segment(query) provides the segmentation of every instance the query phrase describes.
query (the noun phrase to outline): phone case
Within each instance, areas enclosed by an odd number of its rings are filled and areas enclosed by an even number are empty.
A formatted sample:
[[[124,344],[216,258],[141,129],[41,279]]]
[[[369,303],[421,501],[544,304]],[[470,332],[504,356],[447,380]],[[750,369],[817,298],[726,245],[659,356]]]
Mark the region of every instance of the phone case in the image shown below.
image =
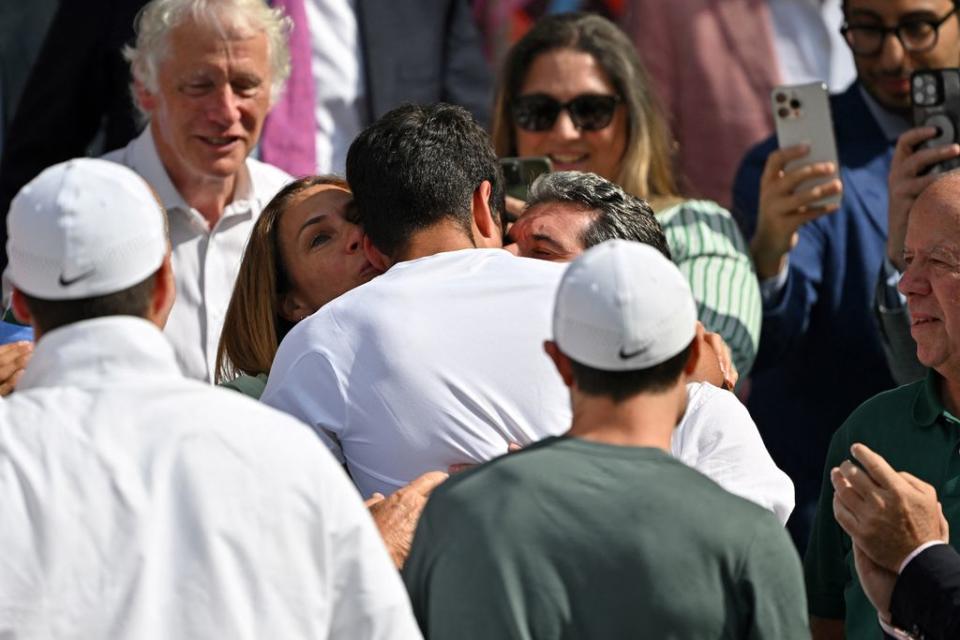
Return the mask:
[[[820,82],[806,84],[777,86],[771,93],[771,99],[779,147],[783,148],[799,144],[806,144],[810,146],[810,152],[807,156],[790,161],[786,166],[787,170],[819,162],[830,162],[839,167],[831,115],[826,84]],[[798,191],[832,180],[833,176],[814,178],[803,182],[797,187]],[[816,205],[839,204],[843,194],[838,194],[813,202]]]
[[[960,141],[960,70],[953,68],[917,71],[912,76],[911,81],[914,122],[916,126],[932,126],[938,128],[938,135],[921,143],[920,148],[932,148],[951,144]],[[927,168],[923,173],[942,173],[960,167],[960,158],[953,158]]]

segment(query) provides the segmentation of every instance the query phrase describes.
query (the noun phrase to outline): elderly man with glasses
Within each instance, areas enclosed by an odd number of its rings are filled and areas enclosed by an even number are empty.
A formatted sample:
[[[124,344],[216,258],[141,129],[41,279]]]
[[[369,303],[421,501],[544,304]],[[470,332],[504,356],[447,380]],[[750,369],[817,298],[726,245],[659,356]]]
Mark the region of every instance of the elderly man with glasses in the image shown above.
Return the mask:
[[[801,146],[777,150],[774,137],[754,148],[743,161],[734,188],[734,206],[750,242],[763,298],[763,326],[748,405],[776,462],[792,477],[799,493],[791,530],[800,547],[807,541],[822,476],[824,458],[831,435],[857,406],[872,395],[895,386],[873,310],[876,285],[891,244],[902,244],[905,222],[903,200],[920,191],[914,177],[933,162],[960,155],[960,147],[948,146],[912,154],[913,146],[936,135],[935,129],[911,129],[911,74],[919,70],[958,66],[960,59],[960,28],[954,3],[949,0],[845,0],[843,34],[853,54],[858,74],[856,83],[830,99],[840,166],[825,163],[803,165],[808,150]],[[818,206],[819,199],[842,192],[840,206]],[[816,187],[806,181],[813,176],[826,181]],[[888,224],[888,177],[892,184]]]

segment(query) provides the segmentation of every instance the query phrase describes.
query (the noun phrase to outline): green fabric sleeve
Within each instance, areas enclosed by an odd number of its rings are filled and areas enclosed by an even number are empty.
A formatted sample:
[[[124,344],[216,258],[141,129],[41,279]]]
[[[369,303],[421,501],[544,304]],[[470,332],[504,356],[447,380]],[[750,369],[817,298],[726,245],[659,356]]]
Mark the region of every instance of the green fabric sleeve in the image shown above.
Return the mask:
[[[759,287],[747,246],[730,213],[714,202],[690,200],[658,213],[657,217],[663,227],[674,261],[688,280],[697,305],[699,319],[709,331],[719,333],[732,350],[734,362],[742,378],[748,373],[755,359],[759,342],[762,308]]]

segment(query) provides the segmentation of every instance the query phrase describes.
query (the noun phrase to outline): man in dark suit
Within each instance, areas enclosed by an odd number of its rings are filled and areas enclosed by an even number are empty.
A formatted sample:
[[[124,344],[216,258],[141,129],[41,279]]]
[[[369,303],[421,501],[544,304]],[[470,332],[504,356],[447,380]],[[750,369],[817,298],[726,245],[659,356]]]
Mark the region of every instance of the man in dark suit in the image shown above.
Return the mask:
[[[831,435],[858,404],[894,384],[886,363],[872,308],[876,283],[887,248],[887,182],[896,139],[910,127],[910,74],[918,69],[958,66],[960,62],[960,27],[952,0],[889,2],[882,0],[845,0],[845,34],[855,58],[859,79],[845,93],[830,98],[840,165],[785,169],[787,162],[803,157],[807,150],[797,147],[777,151],[774,137],[754,148],[744,159],[735,182],[734,208],[748,237],[762,290],[764,311],[761,337],[748,405],[776,462],[792,477],[798,490],[797,508],[789,526],[799,547],[805,547],[819,490],[824,457]],[[841,206],[817,206],[818,199],[842,192]],[[814,187],[804,181],[809,177],[827,178],[827,183]]]
[[[25,183],[51,164],[89,153],[96,155],[125,146],[141,129],[130,95],[129,68],[122,55],[122,47],[134,38],[134,17],[146,0],[90,0],[83,2],[62,2],[9,130],[0,167],[0,266],[5,264],[6,231],[3,222],[11,199]],[[357,0],[355,7],[366,89],[362,116],[366,124],[403,102],[431,103],[443,100],[467,106],[482,124],[489,121],[490,74],[480,48],[480,40],[466,0]]]
[[[898,630],[905,629],[912,636],[934,640],[960,637],[960,554],[947,544],[948,530],[934,487],[907,473],[897,473],[881,456],[859,443],[852,446],[852,454],[861,467],[848,460],[830,471],[834,492],[833,506],[836,519],[853,540],[856,568],[862,586],[876,609],[885,632],[892,637],[903,637]]]

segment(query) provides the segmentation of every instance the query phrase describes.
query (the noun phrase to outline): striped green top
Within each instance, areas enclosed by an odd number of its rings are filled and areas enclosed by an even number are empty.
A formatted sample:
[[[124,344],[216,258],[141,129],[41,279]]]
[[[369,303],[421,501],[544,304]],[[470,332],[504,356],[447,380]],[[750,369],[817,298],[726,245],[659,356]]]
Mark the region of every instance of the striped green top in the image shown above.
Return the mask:
[[[698,309],[698,317],[707,330],[720,334],[732,350],[734,363],[741,376],[745,376],[752,366],[758,349],[762,311],[759,287],[746,244],[730,213],[714,202],[702,200],[688,200],[656,213],[656,217],[662,226],[674,261],[689,281]]]

